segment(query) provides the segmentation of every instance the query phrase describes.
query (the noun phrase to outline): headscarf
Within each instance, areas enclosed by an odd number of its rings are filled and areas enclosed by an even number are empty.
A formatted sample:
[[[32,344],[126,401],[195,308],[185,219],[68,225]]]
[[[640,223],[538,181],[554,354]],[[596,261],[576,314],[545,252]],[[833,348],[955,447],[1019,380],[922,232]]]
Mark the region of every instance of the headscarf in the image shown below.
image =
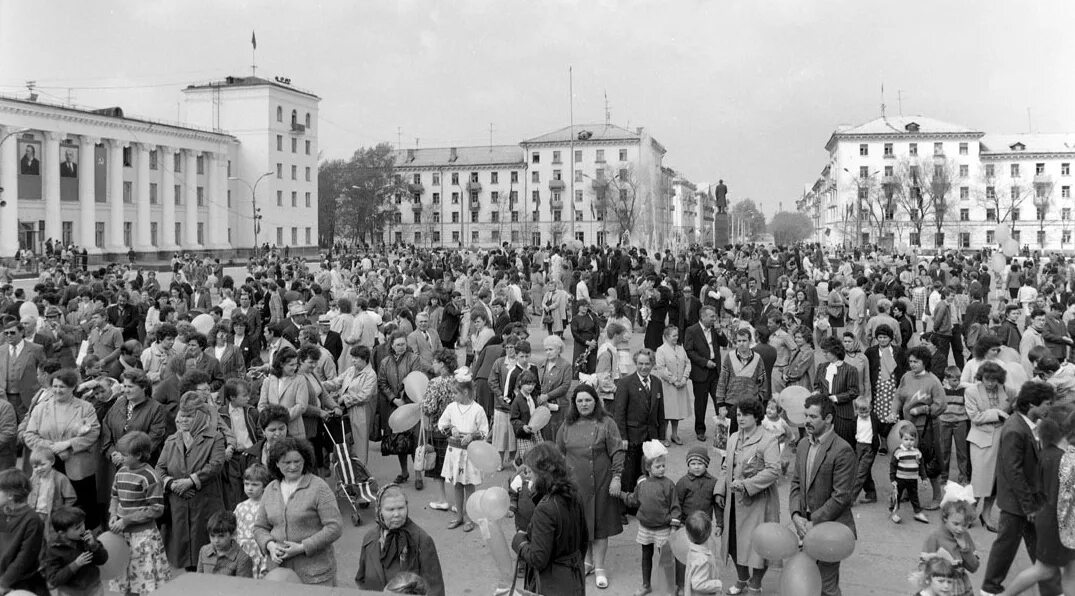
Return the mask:
[[[382,566],[387,569],[395,558],[399,560],[401,568],[408,569],[417,561],[417,542],[407,530],[410,515],[399,528],[389,529],[381,514],[382,502],[387,492],[394,488],[399,489],[399,493],[406,500],[406,496],[399,485],[395,483],[390,483],[381,488],[377,496],[376,509],[376,521],[379,531],[380,559]]]
[[[179,431],[185,446],[188,448],[192,445],[194,437],[200,435],[205,432],[209,425],[211,414],[210,408],[201,394],[196,392],[191,391],[184,394],[181,399],[178,412],[193,418],[189,431]]]

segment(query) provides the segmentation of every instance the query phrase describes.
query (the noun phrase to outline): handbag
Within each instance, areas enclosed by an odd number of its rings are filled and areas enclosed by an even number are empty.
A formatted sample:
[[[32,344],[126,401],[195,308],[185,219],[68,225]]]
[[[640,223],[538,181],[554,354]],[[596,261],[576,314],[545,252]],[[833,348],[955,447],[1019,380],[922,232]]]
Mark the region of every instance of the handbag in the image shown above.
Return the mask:
[[[530,569],[529,565],[523,560],[519,558],[516,563],[516,569],[508,596],[541,596],[540,592],[528,590],[523,587],[517,587],[517,583],[520,577],[524,577],[524,584],[526,578],[532,577],[536,587],[540,591],[540,577]]]
[[[416,472],[427,471],[431,471],[435,469],[436,461],[436,453],[431,443],[427,441],[426,422],[423,418],[419,432],[419,442],[414,454],[414,468]]]

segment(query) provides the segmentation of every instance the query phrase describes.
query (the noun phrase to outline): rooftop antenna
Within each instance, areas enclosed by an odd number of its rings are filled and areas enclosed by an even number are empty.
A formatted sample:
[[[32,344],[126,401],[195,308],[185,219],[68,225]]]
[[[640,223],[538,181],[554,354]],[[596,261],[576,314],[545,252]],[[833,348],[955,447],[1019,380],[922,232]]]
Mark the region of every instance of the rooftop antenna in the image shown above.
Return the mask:
[[[886,107],[884,100],[884,86],[882,81],[881,86],[881,102],[880,106],[882,119],[884,119],[886,115],[885,113]]]
[[[1026,110],[1027,114],[1027,125],[1028,127],[1027,132],[1032,134],[1033,130],[1032,125],[1031,108],[1027,106]]]
[[[37,93],[35,91],[36,85],[36,81],[32,80],[26,81],[26,86],[29,92],[29,97],[30,101],[37,101],[38,97]]]
[[[899,114],[902,118],[903,115],[902,106],[902,90],[898,89],[897,92],[898,106]]]
[[[256,38],[256,34],[254,30],[252,30],[251,42],[252,46],[252,62],[251,66],[252,70],[252,76],[256,76],[256,51],[257,45]]]
[[[415,137],[415,149],[418,149],[419,147],[419,137]]]
[[[490,122],[489,127],[489,151],[492,152],[493,140],[494,124]]]
[[[610,110],[607,93],[606,89],[604,93],[605,105],[605,122],[606,126],[610,125],[611,121]]]
[[[401,127],[397,126],[397,150],[402,149],[401,136],[402,132],[401,131]]]

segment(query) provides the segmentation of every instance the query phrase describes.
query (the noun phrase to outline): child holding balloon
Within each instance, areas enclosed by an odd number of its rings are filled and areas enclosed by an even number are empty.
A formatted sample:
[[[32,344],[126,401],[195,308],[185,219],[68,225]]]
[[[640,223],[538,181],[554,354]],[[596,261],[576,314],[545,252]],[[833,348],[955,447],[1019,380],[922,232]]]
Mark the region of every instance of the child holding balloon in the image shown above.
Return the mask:
[[[111,493],[109,529],[123,538],[129,546],[130,556],[125,576],[109,581],[109,591],[124,593],[128,596],[151,593],[171,579],[171,569],[156,520],[164,514],[164,496],[163,483],[149,463],[152,451],[152,441],[146,433],[139,431],[130,431],[119,440],[115,449],[124,456],[124,464],[116,473]]]
[[[464,505],[476,486],[482,483],[482,471],[469,459],[467,447],[475,439],[484,440],[489,432],[488,418],[481,406],[474,401],[472,381],[468,367],[461,367],[455,371],[455,401],[447,406],[437,423],[442,432],[449,437],[444,463],[441,472],[446,482],[455,485],[455,494],[458,507],[458,517],[448,524],[448,529],[454,529],[462,525],[465,532],[474,530],[474,523],[466,517],[466,509]]]
[[[651,579],[655,547],[664,547],[671,535],[672,529],[680,527],[680,505],[674,482],[665,476],[667,450],[659,440],[650,440],[642,445],[643,455],[643,466],[647,475],[640,480],[632,493],[620,495],[629,507],[638,507],[636,516],[639,522],[639,528],[636,542],[642,546],[642,587],[635,592],[635,596],[643,596],[651,592]]]
[[[516,439],[516,457],[522,459],[528,451],[535,446],[535,432],[530,425],[531,417],[534,413],[536,408],[533,393],[537,385],[537,376],[529,370],[525,370],[520,374],[516,384],[516,394],[510,408],[510,423]]]

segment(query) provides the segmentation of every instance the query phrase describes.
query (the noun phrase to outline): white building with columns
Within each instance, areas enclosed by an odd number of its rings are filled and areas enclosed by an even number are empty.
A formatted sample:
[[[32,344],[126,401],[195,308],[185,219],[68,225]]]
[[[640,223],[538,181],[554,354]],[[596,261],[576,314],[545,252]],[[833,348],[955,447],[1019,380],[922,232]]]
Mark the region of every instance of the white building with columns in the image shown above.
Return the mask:
[[[202,127],[125,116],[120,108],[92,110],[11,97],[0,97],[0,258],[11,258],[22,247],[41,255],[46,240],[81,246],[97,259],[114,259],[133,250],[141,258],[156,258],[179,250],[226,255],[253,246],[253,209],[250,192],[243,184],[250,170],[268,171],[268,157],[277,142],[268,131],[293,127],[275,122],[274,108],[296,93],[287,86],[260,80],[260,87],[268,87],[260,120],[261,135],[252,135],[253,121],[243,121],[242,136],[230,134],[220,126],[228,120],[205,121],[196,110],[188,110]],[[298,247],[316,245],[316,160],[314,156],[308,183],[305,170],[273,169],[280,187],[288,173],[295,178],[294,190],[309,206],[299,209],[278,209],[276,201],[265,202],[263,226],[281,229],[258,240]],[[223,88],[211,101],[219,115],[232,113],[233,99]],[[250,111],[249,103],[236,102],[240,109]]]

